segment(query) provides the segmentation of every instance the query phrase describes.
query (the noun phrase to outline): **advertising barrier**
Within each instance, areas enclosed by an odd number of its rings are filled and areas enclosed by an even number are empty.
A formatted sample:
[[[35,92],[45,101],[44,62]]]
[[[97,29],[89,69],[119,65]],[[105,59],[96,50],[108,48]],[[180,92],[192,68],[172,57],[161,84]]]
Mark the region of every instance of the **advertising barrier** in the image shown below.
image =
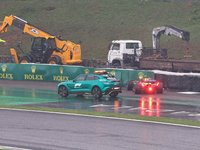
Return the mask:
[[[130,80],[138,80],[144,77],[149,77],[154,78],[154,72],[148,71],[132,70],[120,69],[96,68],[88,67],[64,65],[34,64],[25,64],[5,63],[0,63],[1,68],[0,69],[0,79],[3,80],[17,80],[38,81],[42,81],[59,82],[71,80],[81,74],[85,74],[92,73],[96,70],[105,70],[116,77],[117,78],[122,81],[123,86],[125,86],[127,81]]]

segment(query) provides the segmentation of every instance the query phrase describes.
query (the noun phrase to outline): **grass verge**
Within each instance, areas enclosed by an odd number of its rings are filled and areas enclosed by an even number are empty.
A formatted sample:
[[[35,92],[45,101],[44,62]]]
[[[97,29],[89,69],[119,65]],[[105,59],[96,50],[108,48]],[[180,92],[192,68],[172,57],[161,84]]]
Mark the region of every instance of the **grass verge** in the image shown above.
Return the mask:
[[[181,125],[195,126],[200,127],[200,122],[195,121],[181,120],[168,118],[144,116],[135,115],[121,114],[112,113],[100,112],[87,111],[73,110],[66,109],[48,108],[31,107],[21,106],[12,106],[0,105],[0,108],[4,108],[19,109],[28,110],[45,111],[53,112],[66,113],[79,114],[95,116],[111,117],[118,118],[131,119],[147,121],[157,122],[164,123],[170,123],[174,124]]]
[[[200,46],[199,30],[200,16],[200,2],[156,2],[152,0],[145,1],[123,0],[62,0],[49,2],[45,0],[1,0],[0,10],[0,21],[3,21],[5,16],[8,16],[12,14],[54,35],[61,36],[65,39],[77,43],[82,40],[81,49],[83,59],[96,59],[107,60],[108,50],[108,46],[112,40],[141,40],[144,47],[152,47],[152,30],[155,28],[167,25],[173,25],[190,32],[190,41],[189,43],[173,35],[169,36],[161,35],[160,46],[163,49],[168,49],[168,56],[178,59],[189,60],[187,59],[199,60]],[[22,41],[21,49],[28,55],[30,52],[32,42],[31,40],[32,36],[28,34],[22,34],[22,30],[13,26],[9,26],[7,33],[0,34],[0,38],[6,41],[5,43],[0,43],[0,55],[10,55],[10,48],[15,48],[20,56],[23,54],[17,46],[19,41]],[[186,53],[188,43],[189,44],[190,58],[183,57]]]

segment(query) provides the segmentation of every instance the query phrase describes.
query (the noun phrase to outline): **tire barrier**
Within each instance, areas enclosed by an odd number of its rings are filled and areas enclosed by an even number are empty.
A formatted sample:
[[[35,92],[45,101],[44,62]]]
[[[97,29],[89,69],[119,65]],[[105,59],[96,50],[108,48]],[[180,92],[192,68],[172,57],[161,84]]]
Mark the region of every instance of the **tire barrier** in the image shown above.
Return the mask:
[[[189,91],[200,92],[200,76],[196,76],[184,75],[180,76],[174,75],[158,74],[154,74],[155,79],[161,81],[163,83],[163,87],[166,89],[176,90],[185,91]]]
[[[0,55],[0,63],[15,63],[14,57],[10,55],[9,56],[7,55]]]

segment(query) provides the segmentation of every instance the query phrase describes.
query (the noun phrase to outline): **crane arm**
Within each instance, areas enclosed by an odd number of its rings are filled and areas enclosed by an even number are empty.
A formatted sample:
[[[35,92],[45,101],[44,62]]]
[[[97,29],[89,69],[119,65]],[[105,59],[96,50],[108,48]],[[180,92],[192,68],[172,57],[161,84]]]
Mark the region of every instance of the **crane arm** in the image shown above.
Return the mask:
[[[13,21],[15,18],[12,14],[11,16],[8,17],[7,15],[4,19],[5,20],[0,22],[1,23],[0,28],[0,33],[6,33],[8,28],[8,24],[9,25],[11,26]]]
[[[188,42],[189,42],[190,38],[190,32],[184,30],[172,25],[165,25],[167,26],[158,27],[153,29],[152,33],[153,49],[155,49],[159,48],[158,44],[160,39],[161,34],[172,35],[174,35],[181,38],[182,39]]]
[[[2,21],[2,25],[0,25],[0,33],[6,33],[8,29],[8,25],[13,25],[23,30],[24,33],[27,33],[35,37],[45,37],[54,36],[54,35],[35,26],[20,18],[16,16],[12,15],[8,16],[10,17],[7,16],[5,17],[3,23]]]
[[[8,16],[10,17],[6,16],[5,15],[4,21],[0,22],[3,24],[1,25],[0,26],[0,33],[6,33],[8,29],[8,26],[14,25],[14,26],[19,28],[19,29],[23,30],[23,33],[26,33],[31,35],[35,37],[43,37],[47,39],[50,38],[54,38],[56,40],[57,46],[59,49],[63,49],[65,46],[70,44],[73,45],[77,45],[69,41],[65,40],[58,36],[56,36],[44,30],[39,28],[34,25],[33,25],[26,21],[16,16],[12,15]]]

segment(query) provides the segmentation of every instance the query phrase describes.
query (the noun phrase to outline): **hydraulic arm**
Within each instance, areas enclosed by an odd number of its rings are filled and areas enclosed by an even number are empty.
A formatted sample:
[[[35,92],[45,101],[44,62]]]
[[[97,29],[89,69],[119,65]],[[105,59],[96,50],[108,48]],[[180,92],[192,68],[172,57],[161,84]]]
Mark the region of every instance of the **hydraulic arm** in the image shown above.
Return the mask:
[[[152,33],[153,49],[159,49],[160,47],[160,38],[161,34],[172,35],[174,35],[181,38],[182,39],[188,42],[189,42],[190,38],[190,32],[184,30],[172,25],[165,25],[167,26],[158,27],[153,29]]]

